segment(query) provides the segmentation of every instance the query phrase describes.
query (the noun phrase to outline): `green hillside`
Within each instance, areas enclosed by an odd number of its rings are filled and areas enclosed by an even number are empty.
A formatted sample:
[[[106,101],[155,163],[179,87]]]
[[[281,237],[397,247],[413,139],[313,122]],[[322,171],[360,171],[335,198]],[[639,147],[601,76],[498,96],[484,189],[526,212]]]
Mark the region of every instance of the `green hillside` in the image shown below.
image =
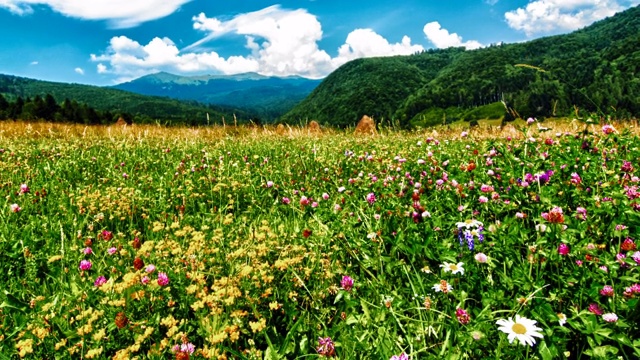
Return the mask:
[[[640,62],[640,7],[636,7],[570,34],[548,37],[524,43],[495,45],[472,51],[462,49],[432,50],[410,56],[362,59],[345,64],[328,77],[303,101],[281,119],[286,122],[294,123],[308,119],[314,119],[325,125],[347,126],[355,124],[359,118],[366,114],[380,120],[394,119],[405,127],[428,125],[444,117],[448,121],[457,121],[471,109],[503,101],[524,117],[547,117],[573,114],[577,110],[584,113],[596,113],[623,118],[640,115],[640,78],[637,73]]]
[[[7,100],[12,101],[19,97],[25,99],[40,96],[52,95],[58,104],[62,104],[67,99],[86,105],[100,111],[107,111],[113,114],[126,113],[132,115],[133,121],[138,123],[155,122],[170,124],[182,123],[194,125],[207,123],[207,113],[209,114],[211,123],[220,123],[223,116],[229,124],[233,122],[233,115],[236,114],[239,122],[247,122],[253,117],[244,111],[216,106],[208,106],[193,102],[186,102],[168,98],[147,96],[120,90],[95,86],[50,82],[0,74],[0,92]]]

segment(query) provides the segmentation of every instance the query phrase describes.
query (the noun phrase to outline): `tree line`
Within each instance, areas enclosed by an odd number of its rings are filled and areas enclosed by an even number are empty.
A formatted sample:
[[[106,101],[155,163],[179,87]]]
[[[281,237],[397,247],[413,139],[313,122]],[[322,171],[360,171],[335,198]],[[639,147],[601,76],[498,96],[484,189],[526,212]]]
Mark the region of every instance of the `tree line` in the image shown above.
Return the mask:
[[[122,118],[130,124],[133,120],[133,115],[126,113],[113,113],[109,111],[101,111],[87,105],[67,98],[59,105],[51,94],[47,94],[43,97],[39,95],[32,97],[23,98],[19,96],[13,101],[9,101],[0,93],[0,120],[43,120],[55,122],[62,122],[81,123],[89,125],[110,124],[114,123],[118,118]]]

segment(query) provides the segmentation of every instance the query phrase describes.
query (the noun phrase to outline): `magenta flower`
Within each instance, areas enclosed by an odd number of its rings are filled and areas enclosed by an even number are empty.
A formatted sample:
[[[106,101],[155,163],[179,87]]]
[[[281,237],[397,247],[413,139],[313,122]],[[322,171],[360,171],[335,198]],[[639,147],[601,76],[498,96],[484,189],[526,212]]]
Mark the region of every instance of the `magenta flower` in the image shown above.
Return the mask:
[[[282,199],[282,203],[286,205],[290,204],[290,199],[286,197],[283,197]]]
[[[610,297],[614,296],[614,292],[615,294],[613,287],[609,285],[605,285],[600,291],[600,294],[604,296]]]
[[[344,275],[342,279],[340,284],[343,289],[347,291],[351,291],[354,285],[354,279],[349,276]]]
[[[369,193],[366,197],[366,201],[371,205],[373,205],[376,201],[376,197],[374,193]]]
[[[90,247],[85,247],[87,248],[83,249],[83,252],[85,255],[89,255],[93,253],[92,248]]]
[[[581,183],[581,179],[580,175],[574,172],[574,173],[571,174],[571,183],[575,185],[577,185]]]
[[[169,279],[166,273],[162,272],[159,272],[157,282],[159,286],[165,286],[169,284]]]
[[[322,196],[323,200],[325,200],[325,201],[329,199],[330,197],[328,193],[323,193]]]
[[[460,324],[466,325],[467,324],[470,322],[470,317],[467,311],[463,309],[459,308],[457,308],[456,313],[456,317]]]
[[[103,240],[108,241],[112,239],[113,238],[113,234],[112,232],[107,230],[103,230],[100,234]]]
[[[478,199],[479,202],[482,203],[486,203],[488,202],[488,198],[484,196],[480,196]]]
[[[603,314],[603,310],[600,308],[598,304],[594,303],[593,303],[589,305],[588,310],[590,312],[598,316]]]
[[[329,337],[325,337],[327,338],[319,338],[318,341],[318,346],[316,350],[320,356],[328,357],[332,357],[335,356],[335,348],[331,338]]]
[[[145,272],[150,273],[154,272],[156,269],[155,265],[151,264],[150,264],[146,266],[145,271]]]
[[[578,207],[576,210],[576,218],[583,221],[587,219],[587,211],[586,209],[582,207]]]
[[[607,124],[602,127],[602,132],[607,135],[608,135],[615,132],[617,130],[611,125]]]
[[[20,189],[20,194],[24,194],[29,192],[30,190],[28,186],[26,185],[28,184],[21,184]]]
[[[146,285],[147,284],[148,284],[150,280],[148,276],[147,277],[146,275],[141,278],[141,283]]]
[[[300,200],[300,205],[303,206],[309,205],[310,201],[309,200],[306,196],[302,196]]]
[[[395,355],[390,358],[390,360],[409,360],[409,358],[407,354],[403,352],[403,353],[399,355]]]
[[[117,252],[117,248],[116,247],[112,247],[107,250],[107,251],[109,255],[112,255],[116,253]]]
[[[103,276],[98,276],[94,282],[94,286],[96,287],[100,287],[106,283],[107,281],[105,277]]]
[[[83,271],[87,271],[91,269],[92,265],[92,263],[88,260],[83,260],[80,262],[79,269]]]
[[[568,245],[563,243],[561,243],[558,247],[558,249],[557,250],[560,255],[565,256],[569,254],[570,250]]]
[[[19,205],[14,203],[10,205],[10,210],[15,213],[16,213],[22,210],[20,206]]]

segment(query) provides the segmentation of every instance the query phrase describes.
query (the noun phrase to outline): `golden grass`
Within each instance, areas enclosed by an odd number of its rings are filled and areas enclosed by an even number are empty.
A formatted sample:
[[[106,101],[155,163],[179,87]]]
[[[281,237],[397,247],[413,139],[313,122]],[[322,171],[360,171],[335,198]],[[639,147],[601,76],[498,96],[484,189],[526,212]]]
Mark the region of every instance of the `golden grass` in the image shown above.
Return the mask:
[[[67,124],[43,122],[6,121],[0,123],[0,141],[18,139],[85,139],[100,138],[125,139],[134,141],[151,140],[165,140],[191,142],[214,141],[230,138],[306,138],[311,136],[309,128],[296,126],[277,127],[272,125],[260,126],[236,126],[166,127],[157,125],[97,126],[88,126],[80,124]],[[559,133],[568,133],[575,134],[587,130],[595,133],[599,132],[601,125],[586,125],[578,120],[560,119],[546,121],[540,126],[549,130],[540,130],[536,125],[528,126],[521,120],[515,121],[502,128],[495,122],[480,120],[478,127],[470,128],[467,123],[457,123],[438,126],[417,131],[403,131],[385,130],[379,135],[387,137],[403,136],[407,133],[435,137],[441,140],[459,139],[462,132],[466,131],[475,139],[500,139],[509,136],[513,139],[518,139],[524,136],[545,136],[552,137]],[[618,132],[626,128],[634,135],[640,135],[640,127],[637,121],[611,122]],[[328,128],[312,135],[317,138],[348,135],[344,131]]]

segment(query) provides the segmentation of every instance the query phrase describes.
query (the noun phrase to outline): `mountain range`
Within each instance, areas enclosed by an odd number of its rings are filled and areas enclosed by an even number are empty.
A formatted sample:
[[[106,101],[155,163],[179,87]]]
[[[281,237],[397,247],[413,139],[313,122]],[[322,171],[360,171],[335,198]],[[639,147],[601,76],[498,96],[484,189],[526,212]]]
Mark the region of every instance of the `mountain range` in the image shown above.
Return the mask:
[[[314,80],[295,76],[287,77],[269,77],[253,73],[248,73],[233,75],[179,76],[164,72],[160,72],[113,86],[113,88],[146,95],[169,97],[182,100],[191,100],[206,104],[212,104],[242,109],[264,120],[273,120],[287,112],[307,96],[320,84],[321,80]]]

